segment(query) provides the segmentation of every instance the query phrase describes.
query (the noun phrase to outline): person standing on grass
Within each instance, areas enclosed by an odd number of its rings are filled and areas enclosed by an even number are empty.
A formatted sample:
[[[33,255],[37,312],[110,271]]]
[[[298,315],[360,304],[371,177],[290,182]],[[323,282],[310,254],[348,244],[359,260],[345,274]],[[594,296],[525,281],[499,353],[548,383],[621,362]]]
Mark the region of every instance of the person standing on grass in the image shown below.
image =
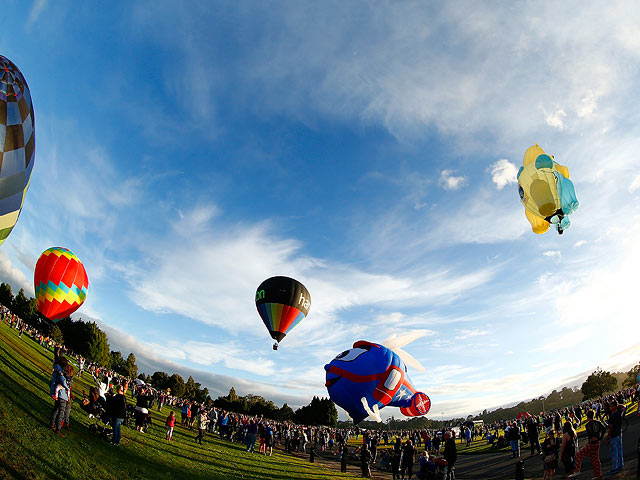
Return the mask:
[[[208,416],[206,410],[201,409],[197,417],[198,423],[197,427],[199,432],[195,439],[196,443],[200,443],[202,446],[202,439],[204,435],[209,422]]]
[[[168,429],[166,433],[166,437],[167,441],[171,441],[176,419],[175,414],[172,410],[166,420],[166,425]]]
[[[267,448],[269,451],[269,456],[272,456],[273,445],[274,441],[274,431],[270,423],[266,423],[264,430],[265,440],[265,449],[264,453],[266,457],[267,453]]]
[[[109,396],[108,408],[107,410],[111,418],[111,423],[113,430],[113,434],[111,443],[114,445],[119,445],[121,440],[121,426],[126,416],[126,398],[124,394],[124,390],[122,385],[118,385],[116,388],[116,394],[110,397]]]
[[[68,390],[68,396],[69,398],[65,407],[63,423],[63,428],[70,431],[70,413],[72,405],[73,395],[72,390],[72,386],[74,374],[74,370],[73,366],[69,363],[63,368],[63,374],[67,380]]]
[[[248,452],[254,453],[254,449],[258,430],[258,426],[255,421],[251,419],[248,426],[247,431],[246,439],[247,451]]]
[[[53,366],[52,376],[50,384],[50,395],[54,398],[55,402],[50,418],[50,427],[60,437],[65,438],[65,435],[61,432],[67,403],[69,399],[69,391],[66,379],[63,372],[63,368],[67,366],[68,363],[65,357],[62,356],[56,359],[56,363]]]

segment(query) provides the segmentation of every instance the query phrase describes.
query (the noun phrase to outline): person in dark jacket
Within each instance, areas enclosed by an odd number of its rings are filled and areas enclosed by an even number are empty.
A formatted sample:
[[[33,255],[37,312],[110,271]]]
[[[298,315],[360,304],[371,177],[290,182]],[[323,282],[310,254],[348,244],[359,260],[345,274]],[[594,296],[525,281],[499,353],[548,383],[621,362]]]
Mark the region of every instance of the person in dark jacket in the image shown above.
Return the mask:
[[[367,447],[365,443],[362,448],[360,456],[361,464],[361,469],[362,473],[361,476],[365,478],[371,478],[370,463],[372,458],[371,453]]]
[[[121,438],[121,426],[126,416],[126,400],[122,385],[117,385],[116,394],[110,397],[108,403],[108,411],[111,418],[111,423],[113,430],[113,434],[111,443],[114,445],[119,445]]]
[[[449,432],[447,432],[444,437],[445,441],[445,445],[443,455],[447,462],[447,480],[455,480],[454,468],[457,458],[457,450],[455,440],[451,436]]]

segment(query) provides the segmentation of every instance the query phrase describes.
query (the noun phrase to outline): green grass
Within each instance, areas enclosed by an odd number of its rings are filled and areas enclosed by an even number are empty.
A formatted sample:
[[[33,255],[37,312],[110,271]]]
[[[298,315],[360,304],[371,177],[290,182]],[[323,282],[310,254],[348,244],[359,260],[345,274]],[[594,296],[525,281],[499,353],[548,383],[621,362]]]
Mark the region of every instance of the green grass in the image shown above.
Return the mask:
[[[166,406],[161,414],[152,411],[153,425],[145,435],[128,427],[122,426],[122,444],[112,447],[87,428],[92,422],[78,404],[83,390],[87,391],[93,380],[86,371],[82,379],[76,376],[73,384],[76,395],[71,415],[71,430],[65,439],[57,437],[48,426],[53,401],[48,395],[53,353],[45,349],[25,335],[21,338],[3,322],[0,322],[0,478],[37,479],[154,479],[263,479],[268,480],[291,479],[319,479],[354,478],[335,470],[330,470],[275,450],[272,457],[246,453],[244,446],[223,441],[211,435],[206,435],[203,447],[194,443],[195,432],[179,427],[175,428],[172,443],[165,440],[164,420],[170,411]]]

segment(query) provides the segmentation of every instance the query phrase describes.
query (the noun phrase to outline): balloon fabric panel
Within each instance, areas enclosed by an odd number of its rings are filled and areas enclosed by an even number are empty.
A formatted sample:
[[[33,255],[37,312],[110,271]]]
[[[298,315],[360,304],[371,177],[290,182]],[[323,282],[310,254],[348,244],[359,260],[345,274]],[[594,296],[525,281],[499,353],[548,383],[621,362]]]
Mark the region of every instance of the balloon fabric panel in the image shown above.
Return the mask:
[[[31,174],[35,158],[35,116],[28,86],[21,72],[10,60],[0,55],[0,245],[5,240],[17,222],[30,181]]]

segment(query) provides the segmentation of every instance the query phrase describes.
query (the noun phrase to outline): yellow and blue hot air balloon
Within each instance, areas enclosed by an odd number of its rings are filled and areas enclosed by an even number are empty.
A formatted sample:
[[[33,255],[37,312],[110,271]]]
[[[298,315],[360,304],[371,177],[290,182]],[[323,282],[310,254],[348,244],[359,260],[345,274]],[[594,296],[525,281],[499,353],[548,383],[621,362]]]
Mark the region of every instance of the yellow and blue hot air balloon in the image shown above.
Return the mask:
[[[25,79],[17,67],[8,59],[0,55],[0,245],[8,237],[18,219],[30,181],[31,174],[35,159],[34,112],[29,89]]]
[[[573,184],[569,179],[569,172],[568,168],[555,162],[552,156],[548,155],[537,144],[527,149],[524,156],[523,164],[520,168],[517,176],[520,199],[525,207],[525,214],[531,225],[534,233],[543,234],[549,229],[550,224],[555,224],[559,235],[571,225],[568,215],[572,214],[579,206]]]

